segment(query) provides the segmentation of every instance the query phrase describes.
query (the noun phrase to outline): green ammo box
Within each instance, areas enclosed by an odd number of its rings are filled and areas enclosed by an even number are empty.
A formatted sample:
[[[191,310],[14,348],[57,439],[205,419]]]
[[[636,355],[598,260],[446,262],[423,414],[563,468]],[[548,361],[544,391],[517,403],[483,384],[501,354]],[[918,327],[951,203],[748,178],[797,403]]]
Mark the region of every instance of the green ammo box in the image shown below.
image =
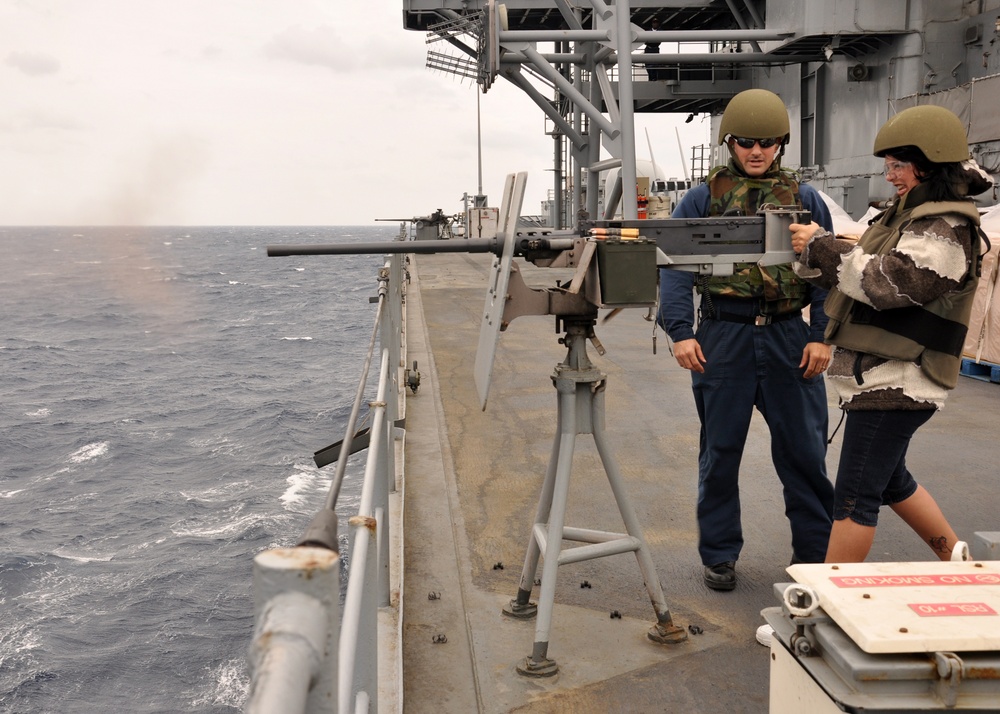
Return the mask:
[[[608,306],[646,305],[655,303],[657,295],[656,242],[644,238],[628,239],[608,238],[597,242],[597,256],[602,305]]]

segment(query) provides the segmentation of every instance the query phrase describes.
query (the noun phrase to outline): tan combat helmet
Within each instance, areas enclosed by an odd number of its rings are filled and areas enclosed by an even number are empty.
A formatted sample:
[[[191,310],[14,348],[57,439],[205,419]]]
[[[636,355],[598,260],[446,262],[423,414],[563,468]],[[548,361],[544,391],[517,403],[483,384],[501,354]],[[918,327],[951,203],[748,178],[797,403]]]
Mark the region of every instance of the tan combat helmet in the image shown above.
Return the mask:
[[[909,108],[893,116],[881,127],[875,139],[873,152],[875,156],[883,157],[894,149],[909,146],[916,146],[932,163],[961,162],[970,158],[970,154],[965,127],[954,113],[943,107],[931,105],[924,105]]]
[[[790,126],[787,110],[782,100],[775,93],[762,89],[750,89],[739,93],[733,97],[725,109],[720,125],[718,143],[723,144],[729,136],[760,139],[771,138],[782,138],[782,148],[790,138]]]

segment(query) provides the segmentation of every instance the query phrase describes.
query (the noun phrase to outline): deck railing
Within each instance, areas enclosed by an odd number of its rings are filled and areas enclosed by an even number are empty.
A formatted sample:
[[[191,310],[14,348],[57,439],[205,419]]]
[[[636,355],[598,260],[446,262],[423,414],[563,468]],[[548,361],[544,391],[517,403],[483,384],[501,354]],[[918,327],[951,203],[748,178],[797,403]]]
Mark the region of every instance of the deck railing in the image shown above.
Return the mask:
[[[402,435],[400,413],[404,408],[405,326],[403,316],[406,272],[404,255],[390,255],[378,275],[378,310],[366,360],[325,507],[316,515],[296,548],[281,548],[262,552],[254,558],[255,629],[250,654],[252,676],[245,712],[256,714],[376,713],[379,705],[379,656],[378,609],[390,605],[389,494],[395,491],[396,477],[395,441]],[[339,612],[340,590],[340,566],[335,509],[353,439],[357,434],[357,420],[378,338],[380,343],[377,398],[369,404],[370,427],[361,498],[357,514],[349,519],[348,578],[342,618]]]

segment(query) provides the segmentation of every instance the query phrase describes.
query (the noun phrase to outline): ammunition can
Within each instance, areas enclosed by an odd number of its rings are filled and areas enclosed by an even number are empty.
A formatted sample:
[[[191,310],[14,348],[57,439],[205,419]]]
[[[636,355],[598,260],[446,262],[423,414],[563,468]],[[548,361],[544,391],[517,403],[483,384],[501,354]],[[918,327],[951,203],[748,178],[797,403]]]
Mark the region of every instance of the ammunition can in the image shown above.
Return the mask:
[[[597,254],[601,301],[602,305],[610,307],[635,306],[643,306],[655,303],[657,286],[656,245],[654,241],[641,238],[626,240],[611,238],[597,242]]]

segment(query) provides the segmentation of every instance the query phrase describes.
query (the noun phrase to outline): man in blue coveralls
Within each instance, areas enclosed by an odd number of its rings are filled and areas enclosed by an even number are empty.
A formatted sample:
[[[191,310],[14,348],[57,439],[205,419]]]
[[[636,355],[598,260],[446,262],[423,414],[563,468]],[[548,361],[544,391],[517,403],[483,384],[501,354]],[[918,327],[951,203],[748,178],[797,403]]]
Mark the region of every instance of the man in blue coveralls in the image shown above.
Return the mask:
[[[785,512],[792,530],[792,562],[824,562],[831,525],[833,489],[825,468],[828,409],[823,374],[829,363],[832,349],[822,341],[827,318],[822,308],[826,293],[797,278],[789,264],[763,267],[755,263],[737,263],[729,276],[699,276],[691,271],[660,269],[660,322],[672,340],[677,364],[692,371],[692,388],[701,424],[698,498],[699,552],[704,568],[704,582],[710,589],[726,591],[736,588],[736,564],[743,546],[738,479],[740,464],[754,407],[762,413],[770,432],[772,461],[783,486]],[[790,137],[787,109],[777,94],[753,88],[736,95],[727,106],[720,125],[719,144],[726,143],[731,157],[727,165],[714,168],[704,183],[688,191],[671,216],[677,218],[735,215],[753,216],[762,204],[796,205],[810,211],[814,221],[832,231],[831,214],[817,192],[780,167],[780,158]],[[693,288],[700,294],[699,325],[694,332]],[[810,305],[810,324],[803,321],[802,308]]]

